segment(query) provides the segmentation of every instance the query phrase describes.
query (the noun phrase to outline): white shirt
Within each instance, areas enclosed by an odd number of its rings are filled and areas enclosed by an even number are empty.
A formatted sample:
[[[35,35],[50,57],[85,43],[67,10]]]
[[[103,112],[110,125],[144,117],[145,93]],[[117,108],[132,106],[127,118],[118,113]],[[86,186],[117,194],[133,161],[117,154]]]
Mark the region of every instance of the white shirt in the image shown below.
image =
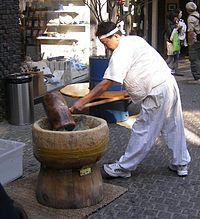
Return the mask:
[[[179,34],[179,38],[180,40],[184,40],[186,37],[186,33],[187,27],[184,21],[185,20],[179,19],[179,23],[178,26],[181,27]]]
[[[106,70],[104,75],[104,79],[109,79],[119,83],[123,84],[128,92],[133,102],[136,103],[141,101],[149,94],[152,89],[165,81],[169,77],[171,77],[171,72],[165,61],[156,50],[152,47],[142,38],[138,36],[122,36],[119,43],[118,47],[114,51],[111,57],[108,68]]]

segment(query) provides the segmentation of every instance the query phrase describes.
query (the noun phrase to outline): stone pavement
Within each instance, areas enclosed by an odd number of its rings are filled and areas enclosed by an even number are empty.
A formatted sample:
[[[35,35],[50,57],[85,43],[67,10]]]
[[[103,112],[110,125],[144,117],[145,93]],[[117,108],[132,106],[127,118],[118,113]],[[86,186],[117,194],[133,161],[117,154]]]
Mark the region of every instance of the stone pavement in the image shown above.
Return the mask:
[[[187,139],[188,147],[192,157],[192,161],[190,167],[190,173],[188,177],[177,177],[176,174],[168,170],[168,165],[170,161],[170,153],[161,139],[157,140],[154,146],[148,155],[135,171],[132,172],[132,177],[127,179],[117,179],[107,180],[106,182],[128,188],[128,192],[123,195],[95,213],[88,217],[88,219],[178,219],[200,219],[200,129],[200,81],[194,81],[190,72],[188,60],[183,59],[180,63],[179,71],[185,76],[175,76],[180,89],[185,125],[185,130]],[[31,125],[21,126],[12,126],[5,121],[0,123],[0,138],[21,141],[27,144],[24,149],[24,177],[39,170],[39,164],[32,154],[32,146]],[[108,150],[99,162],[99,164],[114,162],[122,155],[128,142],[131,131],[130,127],[134,121],[137,115],[131,117],[128,121],[117,124],[109,124],[110,136],[110,140],[108,146]],[[35,121],[46,115],[41,104],[34,105],[35,117]]]

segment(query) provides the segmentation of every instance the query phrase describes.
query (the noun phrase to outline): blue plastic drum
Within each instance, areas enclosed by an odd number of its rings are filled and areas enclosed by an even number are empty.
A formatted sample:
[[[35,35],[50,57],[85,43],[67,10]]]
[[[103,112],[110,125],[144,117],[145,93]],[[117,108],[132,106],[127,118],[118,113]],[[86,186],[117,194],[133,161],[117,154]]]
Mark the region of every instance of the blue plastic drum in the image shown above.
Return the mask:
[[[112,103],[108,103],[94,107],[90,107],[90,114],[94,116],[100,117],[104,119],[108,122],[111,123],[115,123],[119,121],[124,121],[128,119],[129,115],[127,108],[128,103],[127,100],[120,100],[122,101],[117,101]],[[109,63],[109,58],[102,56],[91,56],[89,60],[90,77],[89,79],[90,85],[90,89],[91,89],[97,84],[101,81],[102,81],[104,73]],[[123,85],[117,84],[112,86],[107,90],[112,91],[117,91],[124,90],[124,89]]]

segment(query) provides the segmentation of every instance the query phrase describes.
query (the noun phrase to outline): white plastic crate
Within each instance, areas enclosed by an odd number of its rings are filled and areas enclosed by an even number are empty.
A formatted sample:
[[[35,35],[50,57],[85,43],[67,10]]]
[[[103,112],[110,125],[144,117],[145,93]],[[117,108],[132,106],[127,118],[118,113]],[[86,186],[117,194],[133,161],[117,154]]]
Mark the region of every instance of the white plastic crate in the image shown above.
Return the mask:
[[[23,172],[23,147],[26,145],[22,142],[12,141],[10,140],[0,139],[0,181],[2,185],[4,185],[22,176]]]

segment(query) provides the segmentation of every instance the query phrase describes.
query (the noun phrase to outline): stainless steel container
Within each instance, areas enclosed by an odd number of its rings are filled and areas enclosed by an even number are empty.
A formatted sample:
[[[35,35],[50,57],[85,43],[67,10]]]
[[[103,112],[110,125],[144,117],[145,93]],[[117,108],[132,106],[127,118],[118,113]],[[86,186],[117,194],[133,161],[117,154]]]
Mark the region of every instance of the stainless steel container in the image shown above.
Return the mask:
[[[10,75],[6,77],[6,87],[8,111],[8,122],[14,125],[24,125],[33,123],[34,119],[34,112],[33,91],[32,78],[31,74],[20,73],[16,73],[14,74],[10,74]]]

